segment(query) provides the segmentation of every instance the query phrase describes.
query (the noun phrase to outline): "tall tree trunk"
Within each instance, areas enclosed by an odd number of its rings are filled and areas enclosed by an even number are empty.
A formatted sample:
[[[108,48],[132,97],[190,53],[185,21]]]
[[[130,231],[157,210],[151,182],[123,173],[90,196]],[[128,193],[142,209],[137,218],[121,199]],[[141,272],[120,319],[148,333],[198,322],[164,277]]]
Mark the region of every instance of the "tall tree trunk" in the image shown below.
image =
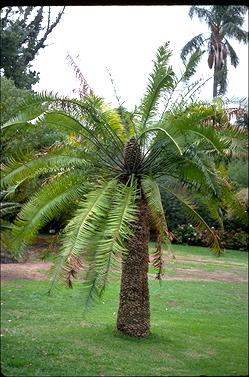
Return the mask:
[[[148,252],[149,230],[149,214],[147,204],[144,198],[141,198],[138,203],[139,209],[139,214],[137,222],[133,226],[134,235],[131,240],[128,241],[128,254],[126,258],[123,262],[122,271],[120,295],[120,301],[117,322],[117,327],[118,331],[131,336],[138,337],[145,337],[149,335],[150,329],[150,316],[149,299],[148,278],[147,274],[148,270],[149,257]]]
[[[217,97],[218,89],[218,81],[217,74],[218,72],[216,64],[214,66],[213,84],[213,98],[216,98]]]

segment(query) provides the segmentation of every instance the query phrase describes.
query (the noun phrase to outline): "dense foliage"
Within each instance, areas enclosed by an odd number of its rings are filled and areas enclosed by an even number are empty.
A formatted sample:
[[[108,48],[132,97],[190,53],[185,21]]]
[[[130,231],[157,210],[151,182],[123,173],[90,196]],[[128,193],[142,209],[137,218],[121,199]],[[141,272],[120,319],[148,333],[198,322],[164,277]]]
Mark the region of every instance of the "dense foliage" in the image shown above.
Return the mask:
[[[39,73],[31,70],[31,63],[34,59],[40,50],[46,47],[45,43],[49,35],[60,21],[66,7],[63,7],[58,13],[54,21],[52,20],[54,11],[51,7],[17,6],[19,7],[6,6],[1,11],[1,70],[5,77],[14,81],[16,87],[24,89],[31,89],[32,85],[39,81]]]

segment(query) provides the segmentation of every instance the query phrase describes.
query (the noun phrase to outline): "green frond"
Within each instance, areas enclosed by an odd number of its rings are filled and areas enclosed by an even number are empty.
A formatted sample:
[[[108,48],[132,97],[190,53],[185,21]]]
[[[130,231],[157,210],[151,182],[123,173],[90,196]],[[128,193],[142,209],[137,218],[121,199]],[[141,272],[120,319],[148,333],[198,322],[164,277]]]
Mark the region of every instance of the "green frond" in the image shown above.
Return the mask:
[[[212,15],[209,9],[197,6],[194,5],[193,7],[192,5],[189,11],[189,17],[192,19],[195,14],[201,21],[204,19],[208,22],[209,22],[212,16]]]
[[[160,185],[161,189],[166,191],[172,195],[178,200],[185,210],[188,215],[189,219],[194,222],[196,226],[198,226],[200,230],[206,230],[209,236],[210,240],[210,245],[213,251],[218,255],[222,254],[222,251],[218,237],[216,235],[205,221],[196,210],[194,205],[192,201],[192,197],[188,193],[182,186],[178,186],[174,185],[171,189],[168,185],[162,186]]]
[[[13,130],[19,129],[25,127],[33,127],[32,123],[30,123],[30,121],[38,117],[43,113],[48,110],[49,105],[43,102],[36,103],[32,103],[35,99],[34,95],[29,95],[22,101],[21,101],[16,110],[17,115],[15,116],[14,116],[2,125],[1,126],[1,131],[5,131],[9,129],[15,129]]]
[[[63,174],[55,178],[43,187],[23,206],[14,223],[12,234],[12,240],[13,250],[16,250],[20,254],[25,246],[31,243],[37,235],[38,231],[63,211],[71,206],[75,201],[81,197],[88,187],[83,180],[81,175],[76,171]]]
[[[169,90],[173,87],[174,83],[175,75],[172,69],[168,62],[172,54],[168,47],[170,43],[167,43],[163,46],[159,47],[154,65],[153,71],[150,75],[149,81],[144,98],[142,100],[140,107],[141,121],[142,125],[141,129],[144,130],[147,122],[154,115],[157,108],[158,101],[163,92]]]
[[[112,197],[112,192],[117,184],[117,180],[113,179],[107,183],[104,183],[94,191],[89,192],[79,204],[77,209],[73,217],[65,228],[62,235],[62,245],[58,265],[62,268],[56,268],[55,273],[51,280],[50,291],[60,276],[64,269],[68,264],[70,267],[70,259],[84,256],[84,263],[91,266],[94,255],[96,233],[97,231],[97,241],[98,239],[98,232],[103,232],[104,226],[109,209],[110,209]]]
[[[180,174],[185,182],[195,186],[196,189],[201,190],[212,193],[213,195],[217,195],[216,181],[215,166],[212,160],[205,152],[198,151],[198,147],[193,144],[187,148],[184,153],[184,163],[180,167]]]
[[[203,193],[197,193],[199,194],[195,194],[194,197],[197,198],[198,203],[199,203],[206,208],[210,216],[219,226],[222,231],[223,229],[223,217],[221,213],[221,202],[220,204],[217,200],[217,197],[212,197],[214,196],[208,195],[204,196]]]
[[[225,39],[226,47],[227,47],[230,58],[231,64],[233,66],[236,68],[238,66],[239,62],[239,58],[236,53],[232,46],[227,39]]]
[[[205,51],[203,51],[197,48],[190,57],[188,61],[185,66],[185,71],[183,74],[183,80],[186,81],[190,79],[193,74],[195,74],[196,70],[201,58]]]
[[[186,60],[187,55],[196,51],[196,50],[200,50],[200,49],[204,44],[205,40],[203,38],[203,33],[200,34],[194,37],[182,48],[180,56],[184,63]]]
[[[135,181],[129,187],[119,184],[117,185],[113,193],[113,197],[112,206],[108,215],[103,231],[103,236],[95,246],[94,258],[90,266],[90,271],[96,271],[86,275],[86,288],[85,292],[86,296],[86,306],[90,306],[90,303],[101,297],[108,281],[108,275],[110,271],[115,271],[120,270],[120,260],[127,252],[125,241],[126,241],[133,235],[131,224],[136,220],[137,212],[136,200],[137,194]]]
[[[217,115],[216,112],[215,105],[209,105],[201,104],[197,105],[195,103],[191,105],[184,111],[175,110],[174,112],[166,114],[163,121],[162,120],[161,126],[167,130],[169,126],[170,129],[177,131],[181,133],[187,135],[192,133],[193,137],[195,134],[198,140],[206,140],[214,149],[214,150],[220,154],[224,154],[224,149],[228,143],[228,142],[221,138],[220,134],[216,131],[215,131],[213,126],[207,124],[208,119]]]
[[[228,212],[239,219],[244,225],[248,226],[248,214],[247,212],[232,190],[231,186],[228,182],[227,184],[223,184],[220,189],[220,197],[223,208],[225,208],[227,212]]]
[[[59,263],[51,283],[51,289],[61,275],[65,277],[65,272],[71,271],[71,261],[81,257],[86,271],[83,278],[84,282],[84,300],[86,307],[102,296],[108,279],[108,274],[110,270],[116,270],[120,262],[120,256],[127,252],[125,242],[132,234],[131,225],[136,218],[137,212],[136,201],[137,193],[135,180],[130,186],[126,186],[114,180],[101,187],[95,191],[88,194],[73,218],[65,229],[62,241],[63,241]]]
[[[20,208],[22,206],[18,203],[14,202],[0,202],[0,217],[5,216],[7,214],[12,214]]]
[[[82,124],[76,119],[68,114],[64,113],[60,110],[50,110],[50,111],[42,113],[37,117],[30,121],[35,127],[44,126],[52,126],[54,130],[55,129],[59,130],[68,134],[70,132],[76,132],[77,134],[85,136],[84,128]]]
[[[156,231],[157,245],[154,254],[152,255],[153,259],[153,263],[154,267],[158,269],[157,278],[160,280],[163,273],[163,267],[164,263],[163,256],[164,249],[163,249],[162,245],[166,247],[171,250],[170,251],[173,255],[171,248],[170,248],[171,234],[168,230],[163,207],[162,205],[160,192],[156,181],[147,176],[143,176],[141,181],[141,185],[146,197],[151,216],[152,221]]]
[[[243,42],[245,45],[248,41],[248,32],[247,32],[239,27],[233,20],[224,24],[222,27],[221,34],[222,37],[226,37],[235,39],[239,41],[239,42]]]
[[[107,148],[103,148],[102,143],[109,141],[121,149],[123,145],[122,139],[124,140],[126,136],[120,119],[118,114],[111,110],[107,109],[104,105],[102,98],[92,95],[79,100],[63,97],[50,93],[42,93],[25,98],[20,108],[21,113],[15,118],[7,122],[3,127],[5,129],[19,127],[42,126],[50,126],[64,132],[75,131],[81,134],[93,144],[104,151]]]
[[[105,133],[111,135],[119,142],[122,147],[127,139],[127,137],[119,114],[115,111],[111,109],[103,102],[100,107],[96,109],[95,104],[90,103],[92,98],[89,98],[89,109],[87,106],[86,109],[90,120],[94,121],[94,127],[98,127],[100,133]],[[94,130],[97,131],[97,129]]]
[[[147,133],[153,132],[154,133],[156,131],[160,131],[158,132],[160,135],[160,140],[161,138],[166,136],[174,146],[177,150],[177,151],[181,156],[182,154],[182,152],[179,146],[172,136],[171,136],[169,132],[164,129],[160,127],[153,127],[149,128],[143,132],[141,134],[139,138],[140,139]]]
[[[30,154],[25,157],[21,156],[19,161],[10,159],[8,165],[2,164],[2,171],[1,184],[2,188],[21,184],[26,179],[48,173],[55,173],[53,174],[64,172],[73,168],[81,168],[84,172],[89,166],[89,162],[86,160],[89,155],[84,152],[74,150],[68,147],[59,147],[51,150],[44,154],[39,155],[34,159],[35,156]]]
[[[44,104],[48,104],[54,101],[57,101],[63,98],[57,93],[55,93],[51,91],[43,91],[39,93],[32,93],[29,95],[25,96],[25,98],[19,103],[17,108],[18,112],[31,111],[38,109],[40,110]]]

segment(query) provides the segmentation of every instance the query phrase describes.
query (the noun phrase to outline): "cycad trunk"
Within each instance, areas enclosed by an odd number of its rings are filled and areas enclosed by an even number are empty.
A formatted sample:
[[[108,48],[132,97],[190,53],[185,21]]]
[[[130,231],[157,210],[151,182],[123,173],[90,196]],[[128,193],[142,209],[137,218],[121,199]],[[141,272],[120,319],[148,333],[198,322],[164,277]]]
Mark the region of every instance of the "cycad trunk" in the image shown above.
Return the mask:
[[[117,322],[117,327],[118,331],[131,336],[138,337],[145,337],[149,335],[150,327],[149,289],[148,288],[148,266],[149,258],[148,251],[149,229],[149,221],[148,208],[145,199],[141,198],[138,204],[139,208],[139,214],[137,222],[133,227],[134,235],[128,243],[128,255],[123,263],[122,270],[120,297],[120,301]]]

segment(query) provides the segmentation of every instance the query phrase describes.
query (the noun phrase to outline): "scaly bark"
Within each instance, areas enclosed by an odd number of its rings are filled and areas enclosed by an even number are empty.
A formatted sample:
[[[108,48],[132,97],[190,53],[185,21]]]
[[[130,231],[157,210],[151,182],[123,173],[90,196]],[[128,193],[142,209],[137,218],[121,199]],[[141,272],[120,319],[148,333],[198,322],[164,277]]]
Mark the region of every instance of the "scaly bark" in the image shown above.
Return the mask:
[[[120,295],[120,301],[117,322],[117,328],[121,333],[136,337],[145,337],[149,335],[150,329],[150,316],[149,299],[148,278],[147,274],[148,270],[149,257],[148,252],[149,228],[149,214],[147,204],[144,198],[141,198],[138,203],[139,213],[137,221],[133,226],[134,236],[127,242],[128,254],[123,262],[122,271]]]

